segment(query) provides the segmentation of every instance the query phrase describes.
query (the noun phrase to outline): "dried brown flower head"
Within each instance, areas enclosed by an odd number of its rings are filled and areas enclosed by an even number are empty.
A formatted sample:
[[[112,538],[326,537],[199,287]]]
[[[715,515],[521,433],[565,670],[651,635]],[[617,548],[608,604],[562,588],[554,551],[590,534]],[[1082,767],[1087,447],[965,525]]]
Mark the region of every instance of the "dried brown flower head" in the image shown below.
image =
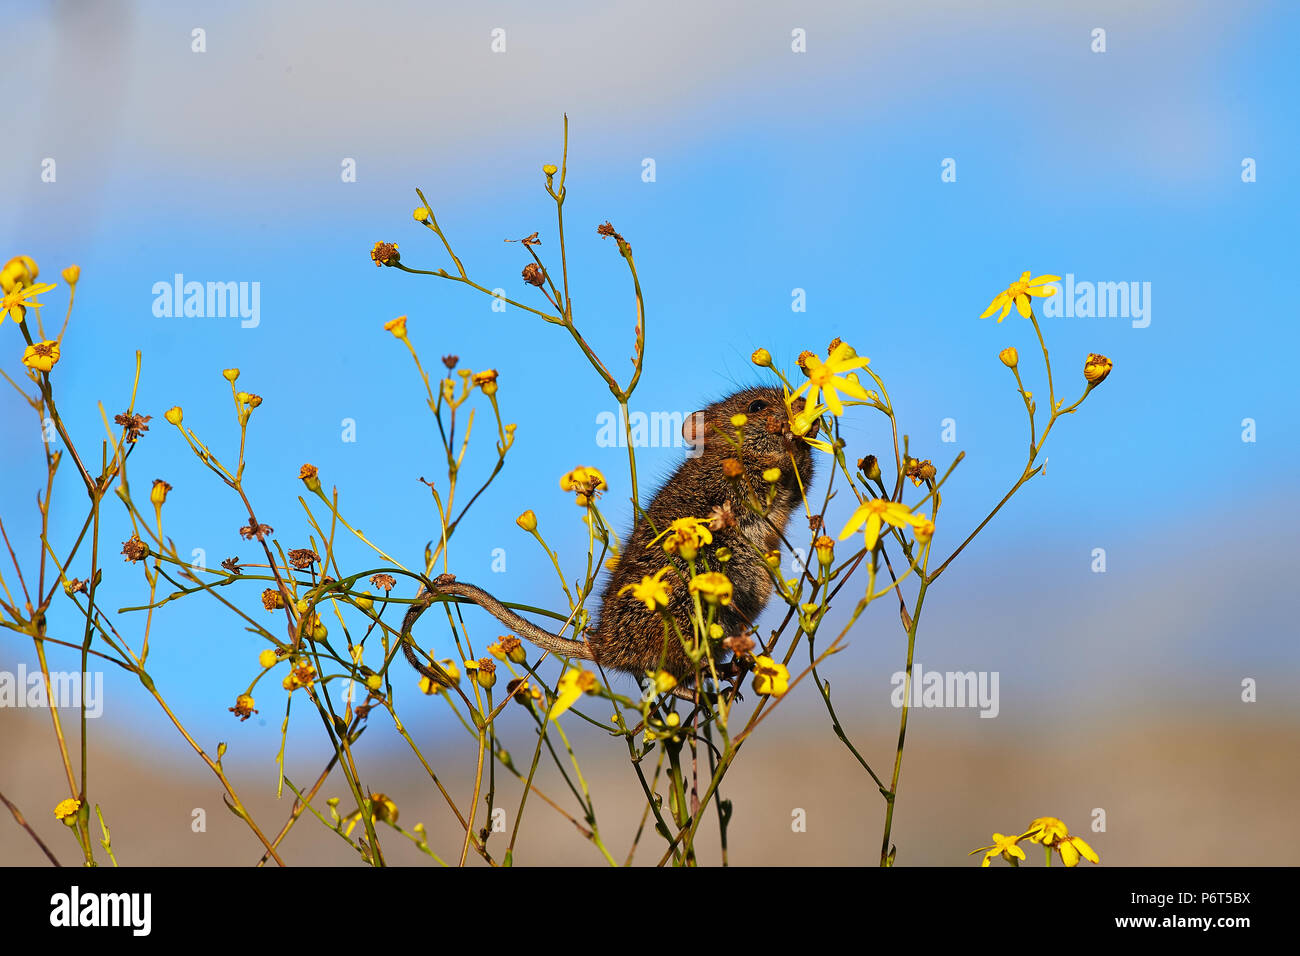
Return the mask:
[[[742,633],[724,639],[722,643],[724,648],[732,652],[735,656],[740,657],[749,654],[757,644],[748,633]]]
[[[125,556],[126,560],[133,563],[143,560],[149,555],[149,548],[137,535],[133,534],[131,538],[124,542],[121,553]]]
[[[304,570],[310,567],[312,564],[320,561],[320,557],[313,549],[301,548],[299,549],[291,549],[288,553],[288,559],[291,566],[299,570]]]
[[[918,485],[925,481],[931,481],[937,476],[937,470],[930,460],[919,460],[911,459],[906,466],[905,474],[913,480],[914,485]]]
[[[734,458],[725,458],[722,463],[723,472],[726,477],[732,479],[739,478],[744,472],[743,466],[739,460]]]
[[[262,592],[261,598],[264,608],[269,611],[274,611],[284,607],[283,596],[281,592],[275,589],[268,588]]]
[[[459,356],[452,354],[442,356],[442,362],[447,369],[451,370],[455,368],[459,361]]]
[[[522,271],[522,277],[526,283],[540,288],[544,285],[546,277],[545,271],[542,267],[535,263],[529,263]]]
[[[710,518],[708,526],[711,531],[719,531],[737,526],[737,520],[732,510],[731,501],[725,501],[720,505],[714,505],[710,513]]]
[[[251,540],[255,538],[259,541],[264,541],[267,536],[273,533],[273,528],[268,525],[259,523],[252,525],[245,525],[240,528],[240,535],[247,540]]]
[[[125,440],[132,443],[138,441],[144,432],[149,430],[148,423],[152,416],[143,416],[136,414],[121,413],[116,415],[114,419],[115,423],[126,428]]]
[[[395,579],[391,575],[384,573],[377,573],[369,579],[371,584],[387,592],[392,590],[395,585]]]
[[[231,557],[224,559],[221,563],[221,567],[230,573],[236,575],[242,574],[243,572],[239,565],[239,559],[236,557]]]
[[[527,708],[531,708],[533,701],[540,698],[540,693],[523,678],[514,678],[507,683],[507,693],[513,695],[516,702]]]
[[[228,710],[236,715],[242,721],[246,721],[252,714],[259,713],[254,707],[255,700],[250,696],[246,694],[238,696],[234,707],[228,708]]]

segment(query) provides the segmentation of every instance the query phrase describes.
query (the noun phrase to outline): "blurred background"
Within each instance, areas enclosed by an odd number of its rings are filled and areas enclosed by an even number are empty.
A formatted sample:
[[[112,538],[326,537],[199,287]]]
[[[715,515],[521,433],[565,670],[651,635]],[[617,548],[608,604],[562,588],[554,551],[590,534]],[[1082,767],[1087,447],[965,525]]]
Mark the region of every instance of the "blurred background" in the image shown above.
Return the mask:
[[[502,415],[519,427],[508,464],[453,538],[451,571],[515,602],[563,607],[554,570],[513,518],[530,507],[572,579],[585,565],[586,531],[557,477],[579,463],[601,467],[611,483],[603,509],[624,531],[631,518],[625,451],[598,444],[598,418],[616,406],[565,332],[456,284],[374,267],[367,254],[377,240],[397,242],[407,266],[450,267],[438,241],[410,218],[421,187],[472,277],[530,303],[518,238],[540,230],[544,262],[556,264],[555,222],[540,167],[560,160],[564,113],[570,121],[567,235],[577,325],[621,380],[631,371],[633,300],[623,261],[593,230],[608,218],[633,246],[647,306],[647,363],[632,410],[686,412],[761,377],[748,358],[761,345],[789,372],[798,353],[842,336],[886,379],[913,452],[940,467],[967,453],[947,487],[934,549],[946,556],[1010,487],[1024,463],[1025,411],[998,350],[1015,344],[1029,389],[1047,391],[1030,324],[975,318],[1023,270],[1147,288],[1145,316],[1044,317],[1060,393],[1073,401],[1087,352],[1110,355],[1116,369],[1077,414],[1055,425],[1046,467],[957,560],[928,597],[916,657],[925,670],[998,672],[999,716],[952,708],[913,710],[894,831],[899,865],[978,865],[966,852],[1043,814],[1060,816],[1111,864],[1290,864],[1300,730],[1293,549],[1300,523],[1288,497],[1300,471],[1294,394],[1297,12],[1286,4],[1185,2],[893,2],[430,5],[389,3],[8,3],[11,61],[1,82],[12,131],[1,154],[0,257],[32,255],[48,282],[73,261],[83,272],[56,376],[60,408],[84,451],[103,439],[100,413],[126,409],[138,350],[144,353],[137,408],[155,419],[131,461],[138,497],[156,476],[172,483],[165,526],[183,556],[257,558],[236,532],[247,516],[161,419],[173,404],[218,453],[233,458],[238,439],[222,368],[265,399],[250,425],[246,489],[285,547],[308,546],[297,468],[312,461],[353,525],[412,568],[438,527],[425,479],[447,481],[417,372],[382,323],[401,314],[427,368],[456,353],[463,367],[499,369]],[[756,733],[723,788],[735,803],[731,863],[874,864],[884,805],[805,682]],[[90,785],[123,864],[250,864],[261,849],[221,802],[220,787],[134,679],[108,669],[103,716],[91,722]],[[228,741],[227,769],[263,829],[277,830],[292,802],[273,795],[283,710],[277,673],[258,689],[260,716],[239,724],[227,710],[256,673],[261,642],[232,614],[202,596],[167,605],[154,617],[149,668],[176,715],[207,749]],[[879,774],[891,769],[898,717],[888,698],[907,645],[887,601],[870,612],[826,670],[846,730]],[[47,711],[0,707],[0,787],[67,863],[77,854],[50,811],[67,793]],[[44,465],[36,416],[7,384],[0,393],[0,516],[21,563],[35,565]],[[360,746],[361,771],[443,850],[457,844],[448,810],[382,713]],[[569,720],[612,852],[625,853],[638,823],[640,791],[622,744]],[[462,805],[472,794],[473,739],[402,675],[406,723]],[[259,283],[259,320],[155,316],[154,283],[184,280]],[[525,817],[517,862],[595,864],[603,858],[541,801]],[[112,609],[146,603],[144,576],[114,553],[130,526],[110,501],[100,603]],[[285,763],[291,780],[314,780],[330,752],[316,717],[297,707]],[[283,844],[289,862],[353,864],[357,856],[309,818]],[[56,491],[51,537],[65,551],[85,517],[74,471],[66,461]],[[890,450],[883,418],[857,410],[845,420],[849,459]],[[681,460],[680,447],[638,451],[643,496]],[[0,864],[42,863],[28,836],[0,820]],[[29,638],[0,634],[0,672],[35,666]],[[496,460],[485,431],[461,479],[476,488]],[[76,609],[56,601],[50,635],[80,640]],[[504,740],[518,757],[532,754],[532,731],[512,714]],[[0,326],[0,363],[16,377],[22,340]],[[466,612],[478,647],[500,633],[490,618]],[[455,647],[430,621],[419,638],[441,658]],[[66,288],[46,294],[46,325],[62,321]],[[344,568],[376,566],[361,546],[342,546]],[[563,781],[548,767],[540,784],[566,808]],[[51,647],[51,667],[75,671],[78,655]],[[142,614],[115,617],[137,647]],[[497,800],[512,816],[519,788],[505,783]],[[193,809],[207,809],[207,832],[191,832]],[[240,606],[257,609],[260,585],[248,585]],[[636,860],[659,859],[651,834]],[[321,794],[348,797],[340,777]]]

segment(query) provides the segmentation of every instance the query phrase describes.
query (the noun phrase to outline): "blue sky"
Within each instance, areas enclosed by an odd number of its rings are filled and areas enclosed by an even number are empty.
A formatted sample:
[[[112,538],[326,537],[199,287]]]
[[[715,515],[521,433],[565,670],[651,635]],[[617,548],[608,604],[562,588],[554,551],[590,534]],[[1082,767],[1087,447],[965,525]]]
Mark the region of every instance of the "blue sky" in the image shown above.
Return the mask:
[[[810,14],[777,4],[663,5],[649,24],[640,12],[501,3],[484,12],[439,15],[396,2],[381,16],[328,5],[233,6],[218,13],[166,3],[84,15],[32,5],[13,14],[30,65],[0,82],[31,109],[0,161],[9,198],[0,210],[5,255],[32,254],[48,278],[75,260],[84,276],[56,379],[62,409],[84,444],[99,440],[97,401],[111,414],[125,406],[136,348],[145,354],[139,404],[156,422],[132,464],[138,492],[155,476],[173,483],[167,529],[181,548],[253,557],[234,533],[244,518],[160,419],[172,404],[218,450],[237,438],[219,370],[241,367],[240,385],[265,397],[250,431],[248,490],[287,547],[305,545],[296,469],[309,460],[340,490],[346,517],[406,563],[416,562],[436,523],[423,476],[445,483],[415,370],[381,323],[402,313],[428,366],[450,351],[471,368],[498,368],[504,417],[520,426],[511,460],[453,544],[452,571],[519,602],[555,602],[554,575],[512,521],[527,506],[576,574],[586,535],[556,479],[577,463],[598,465],[613,479],[606,510],[623,524],[630,514],[622,453],[596,446],[596,416],[614,404],[565,333],[521,312],[496,313],[472,290],[372,266],[366,252],[377,239],[396,241],[413,267],[447,266],[437,242],[410,219],[421,186],[472,275],[526,299],[520,247],[501,242],[540,230],[548,263],[557,248],[540,166],[559,160],[562,113],[571,118],[568,226],[577,324],[624,379],[633,323],[630,288],[618,253],[593,232],[607,218],[633,243],[649,314],[647,366],[634,409],[687,411],[758,375],[747,358],[761,344],[791,371],[796,354],[842,336],[886,379],[914,449],[943,466],[961,449],[967,456],[950,485],[936,549],[958,543],[1019,472],[1025,441],[1023,410],[997,351],[1016,344],[1031,388],[1044,384],[1027,322],[975,318],[1021,270],[1151,285],[1151,325],[1110,317],[1044,321],[1062,394],[1076,395],[1088,351],[1110,355],[1116,371],[1048,445],[1049,465],[953,569],[923,662],[1000,669],[1019,679],[1026,708],[1045,707],[1052,681],[1079,670],[1120,681],[1143,662],[1169,671],[1160,693],[1230,694],[1239,674],[1298,663],[1286,592],[1297,522],[1284,497],[1297,478],[1293,288],[1296,208],[1295,11],[1280,4],[1031,4],[827,4]],[[156,672],[204,734],[234,733],[224,709],[254,671],[259,644],[234,621],[195,600],[158,616]],[[10,390],[0,393],[5,527],[34,555],[31,499],[42,478],[33,417]],[[261,322],[153,316],[151,286],[180,272],[190,280],[260,282]],[[888,450],[881,419],[860,414],[846,424],[850,457]],[[110,555],[105,604],[141,603],[139,576]],[[877,675],[901,661],[901,647],[868,643],[847,659]],[[77,491],[65,466],[55,533],[75,532]],[[668,474],[681,451],[643,449],[641,475]],[[464,477],[472,488],[492,462],[486,434]],[[20,351],[15,328],[0,327],[11,375]],[[0,665],[27,657],[31,648],[3,638]],[[1088,570],[1094,547],[1109,554],[1106,580]],[[490,53],[492,28],[506,29],[507,52]],[[807,53],[790,52],[794,27],[807,29]],[[207,53],[190,52],[193,27],[206,29]],[[506,548],[507,573],[491,572],[492,549]],[[806,289],[807,312],[790,311],[792,289]],[[1107,52],[1090,51],[1094,27],[1106,29]],[[343,159],[356,159],[357,182],[339,180]],[[44,158],[57,160],[56,182],[39,180]],[[1243,418],[1257,421],[1257,442],[1241,441]],[[939,440],[945,418],[956,420],[956,444]],[[1242,159],[1256,160],[1257,182],[1242,182]],[[356,420],[356,442],[340,441],[342,420]],[[939,178],[946,158],[956,160],[956,183]],[[655,160],[655,182],[641,180],[644,158]]]

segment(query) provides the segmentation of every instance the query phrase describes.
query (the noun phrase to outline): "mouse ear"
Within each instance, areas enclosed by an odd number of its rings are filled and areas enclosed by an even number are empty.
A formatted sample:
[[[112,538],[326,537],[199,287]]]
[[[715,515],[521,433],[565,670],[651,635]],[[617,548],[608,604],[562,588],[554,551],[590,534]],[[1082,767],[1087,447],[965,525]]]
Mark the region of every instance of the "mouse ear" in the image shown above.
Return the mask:
[[[706,430],[705,413],[701,410],[689,414],[684,418],[682,426],[682,437],[688,449],[696,455],[702,452],[705,444]]]

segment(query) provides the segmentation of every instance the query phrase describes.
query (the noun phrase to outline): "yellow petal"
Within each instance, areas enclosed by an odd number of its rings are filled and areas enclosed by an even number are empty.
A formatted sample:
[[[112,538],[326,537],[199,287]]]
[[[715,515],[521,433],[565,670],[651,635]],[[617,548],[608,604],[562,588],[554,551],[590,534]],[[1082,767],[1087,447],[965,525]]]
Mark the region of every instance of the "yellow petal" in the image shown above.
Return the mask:
[[[1063,841],[1057,845],[1062,861],[1066,867],[1072,867],[1077,866],[1079,859],[1079,854],[1071,841]]]
[[[872,513],[869,517],[866,523],[865,536],[865,545],[868,550],[873,550],[878,542],[881,525],[881,519],[878,514]]]
[[[988,307],[978,318],[982,318],[989,317],[992,313],[996,311],[1006,298],[1005,293],[999,293],[992,301]]]
[[[1011,297],[1005,297],[1001,314],[996,321],[1000,322],[1008,315],[1012,307],[1013,303]]]
[[[1058,282],[1061,280],[1061,276],[1052,275],[1044,275],[1028,280],[1028,285],[1035,286],[1047,283]]]
[[[829,385],[839,391],[849,395],[854,398],[864,401],[870,400],[866,390],[860,383],[851,379],[836,376],[832,376]]]
[[[1021,294],[1016,297],[1015,302],[1017,308],[1022,317],[1029,318],[1031,314],[1029,295]]]
[[[865,520],[868,513],[868,509],[867,505],[862,505],[853,512],[839,536],[839,540],[845,540],[860,528]]]
[[[842,401],[834,389],[829,387],[825,387],[821,390],[823,399],[827,407],[831,414],[838,417],[844,414],[844,406]]]
[[[553,720],[569,709],[576,700],[582,695],[582,691],[575,686],[566,690],[557,697],[548,714],[548,719]]]
[[[1097,865],[1100,861],[1099,856],[1087,842],[1078,837],[1072,838],[1072,844],[1083,857]]]

